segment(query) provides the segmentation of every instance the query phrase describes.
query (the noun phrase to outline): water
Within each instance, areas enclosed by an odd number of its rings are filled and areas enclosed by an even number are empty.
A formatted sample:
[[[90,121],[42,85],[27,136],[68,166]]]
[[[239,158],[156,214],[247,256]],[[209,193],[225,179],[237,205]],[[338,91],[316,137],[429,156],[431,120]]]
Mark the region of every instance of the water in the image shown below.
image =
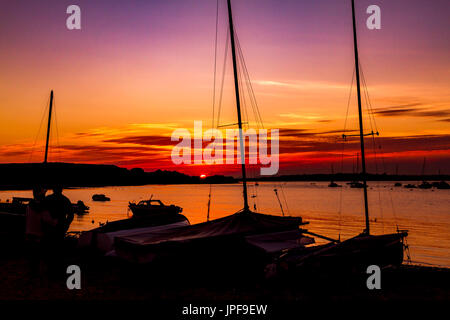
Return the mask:
[[[397,228],[409,230],[408,242],[413,263],[450,267],[450,190],[425,190],[415,189],[411,191],[402,187],[394,188],[392,182],[369,182],[369,195],[371,226],[371,233],[376,234],[395,232]],[[251,208],[256,201],[258,212],[277,215],[281,215],[281,209],[273,190],[277,188],[286,215],[299,216],[310,223],[307,227],[310,231],[334,238],[346,239],[360,233],[364,228],[364,219],[363,194],[361,189],[352,189],[343,183],[343,188],[327,188],[328,183],[294,182],[273,183],[263,182],[256,188],[257,198],[250,197],[255,194],[255,186],[251,185],[249,190],[249,200]],[[74,202],[81,200],[90,207],[90,214],[82,216],[76,216],[71,226],[72,231],[89,230],[104,222],[128,218],[127,202],[148,199],[151,195],[167,204],[174,204],[182,207],[184,214],[192,224],[206,221],[209,185],[153,185],[148,186],[88,188],[66,190],[65,194]],[[241,186],[237,184],[230,185],[213,185],[210,218],[214,219],[233,213],[242,208]],[[0,191],[0,199],[4,200],[13,196],[31,197],[31,191]],[[94,193],[103,193],[111,198],[111,202],[94,202],[90,199]]]

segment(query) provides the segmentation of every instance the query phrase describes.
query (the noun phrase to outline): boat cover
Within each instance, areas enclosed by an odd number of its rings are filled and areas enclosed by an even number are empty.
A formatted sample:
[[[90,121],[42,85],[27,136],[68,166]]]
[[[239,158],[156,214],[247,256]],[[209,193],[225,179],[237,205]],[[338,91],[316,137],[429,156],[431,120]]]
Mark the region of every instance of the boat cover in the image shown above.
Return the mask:
[[[241,211],[232,215],[211,221],[189,226],[160,231],[156,232],[142,233],[130,236],[117,237],[115,242],[124,245],[144,247],[148,246],[152,246],[164,243],[186,242],[216,238],[234,236],[241,236],[243,237],[251,235],[272,233],[288,231],[298,231],[300,225],[304,224],[301,217],[285,217],[261,214],[252,212],[243,212]]]
[[[178,214],[166,214],[162,215],[156,215],[151,217],[126,219],[110,222],[103,226],[82,233],[79,238],[78,243],[79,247],[89,247],[97,249],[103,252],[107,252],[113,249],[114,241],[115,237],[120,236],[126,236],[137,235],[141,233],[152,233],[158,231],[185,226],[189,225],[189,221],[185,216]]]

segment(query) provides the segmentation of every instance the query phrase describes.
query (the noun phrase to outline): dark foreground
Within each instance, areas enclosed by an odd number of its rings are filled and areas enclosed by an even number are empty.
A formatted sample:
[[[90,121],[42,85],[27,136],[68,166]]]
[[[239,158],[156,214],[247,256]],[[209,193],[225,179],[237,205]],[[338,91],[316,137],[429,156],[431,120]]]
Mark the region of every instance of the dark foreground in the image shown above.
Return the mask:
[[[142,267],[123,263],[112,258],[100,258],[72,253],[64,259],[64,266],[75,264],[81,267],[81,289],[69,290],[66,285],[67,273],[30,277],[28,260],[20,249],[10,250],[3,248],[3,256],[0,260],[0,300],[32,300],[97,301],[117,300],[126,301],[161,301],[165,303],[192,304],[205,302],[222,304],[232,301],[236,303],[290,303],[324,301],[399,301],[403,300],[418,301],[437,301],[446,302],[450,301],[450,269],[405,265],[395,268],[383,269],[381,275],[381,290],[368,290],[366,284],[368,275],[364,273],[355,273],[327,275],[320,274],[304,277],[277,278],[268,280],[257,277],[246,276],[241,278],[227,274],[223,271],[208,270],[199,272],[185,268],[182,262],[169,269],[153,269],[149,266]]]

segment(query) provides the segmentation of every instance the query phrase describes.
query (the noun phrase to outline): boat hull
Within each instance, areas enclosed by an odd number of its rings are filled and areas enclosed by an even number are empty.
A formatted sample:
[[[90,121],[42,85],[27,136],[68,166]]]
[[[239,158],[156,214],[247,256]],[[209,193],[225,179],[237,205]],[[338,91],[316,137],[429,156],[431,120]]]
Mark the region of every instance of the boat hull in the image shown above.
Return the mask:
[[[336,272],[340,273],[345,272],[365,272],[368,266],[375,265],[381,267],[401,265],[403,261],[404,243],[404,239],[407,235],[407,231],[398,233],[382,235],[360,235],[342,242],[329,244],[308,248],[304,251],[288,253],[279,259],[278,266],[285,271],[304,272]]]

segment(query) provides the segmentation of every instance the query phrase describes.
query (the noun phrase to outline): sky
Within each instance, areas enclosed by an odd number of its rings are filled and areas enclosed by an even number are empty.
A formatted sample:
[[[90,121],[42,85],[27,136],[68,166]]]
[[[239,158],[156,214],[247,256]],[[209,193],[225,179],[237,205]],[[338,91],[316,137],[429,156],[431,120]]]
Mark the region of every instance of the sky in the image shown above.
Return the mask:
[[[190,174],[239,174],[239,165],[174,165],[170,156],[176,142],[171,141],[172,131],[182,128],[193,131],[194,121],[203,121],[205,130],[211,127],[214,95],[215,121],[223,125],[236,123],[236,116],[230,53],[225,57],[227,34],[226,0],[219,0],[216,52],[216,0],[157,0],[22,1],[0,0],[0,163],[42,161],[50,90],[54,90],[55,102],[49,160],[82,163],[101,163],[133,168],[176,170]],[[354,63],[350,0],[232,0],[235,27],[265,129],[280,129],[280,174],[324,173],[354,170],[359,145],[356,137],[349,137],[345,143],[341,136],[344,129],[354,134],[358,130],[356,92],[353,81]],[[378,138],[366,137],[368,170],[374,173],[426,174],[450,173],[450,25],[448,0],[356,0],[356,11],[360,59],[369,99],[363,99],[365,132],[379,131]],[[81,9],[81,30],[68,30],[66,7],[76,3]],[[367,7],[374,4],[381,8],[381,30],[370,30],[366,27]],[[249,127],[257,127],[248,97],[243,94],[245,119]],[[219,97],[222,86],[221,112],[218,118]]]

